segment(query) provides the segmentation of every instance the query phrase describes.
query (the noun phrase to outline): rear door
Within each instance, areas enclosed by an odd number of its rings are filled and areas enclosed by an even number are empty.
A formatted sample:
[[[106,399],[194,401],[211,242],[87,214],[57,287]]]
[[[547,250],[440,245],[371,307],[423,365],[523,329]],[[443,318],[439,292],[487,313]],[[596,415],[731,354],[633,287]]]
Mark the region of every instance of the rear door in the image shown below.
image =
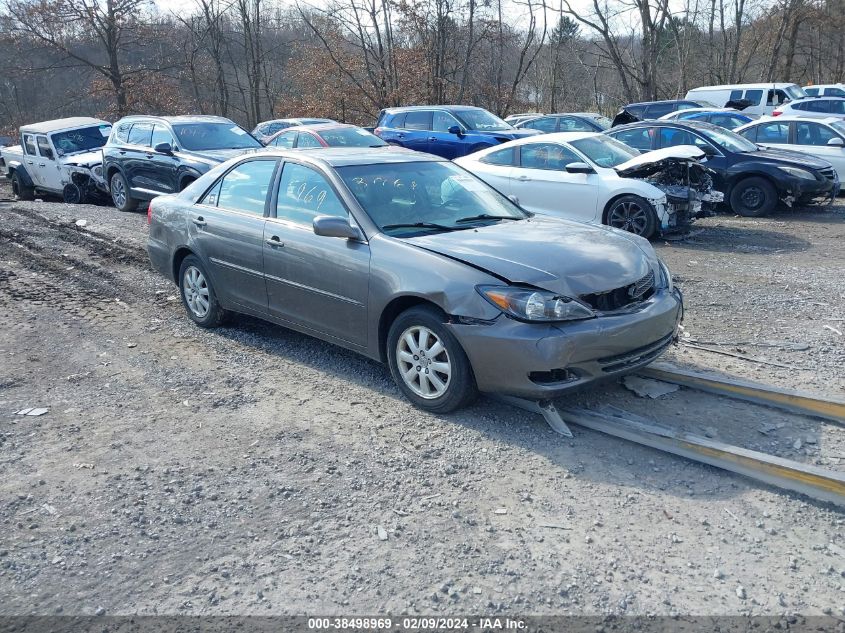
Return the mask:
[[[408,148],[418,151],[425,152],[429,151],[429,138],[432,127],[432,112],[427,110],[416,110],[407,112],[404,124],[404,129],[398,132],[397,138],[402,145]]]
[[[269,146],[289,149],[295,146],[298,131],[285,131],[277,136],[267,144]]]
[[[473,166],[470,170],[494,188],[506,196],[513,194],[513,186],[511,180],[514,174],[514,169],[517,165],[518,156],[514,147],[507,147],[489,153],[479,160],[480,165],[477,172]]]
[[[272,316],[358,347],[367,345],[367,313],[370,255],[369,245],[364,242],[315,235],[312,220],[319,215],[351,217],[328,178],[317,169],[291,161],[285,161],[271,215],[265,227],[263,246],[269,310]]]
[[[519,166],[512,169],[511,192],[517,196],[522,207],[533,212],[587,222],[593,222],[597,217],[598,174],[571,174],[565,170],[567,164],[584,161],[566,146],[556,143],[532,143],[519,146]]]
[[[797,121],[793,123],[795,130],[795,145],[792,149],[797,149],[826,160],[832,164],[841,178],[845,173],[845,138],[829,126],[813,121]],[[833,139],[839,139],[844,145],[827,145]]]
[[[757,144],[770,148],[779,149],[794,149],[790,143],[790,124],[787,122],[780,122],[773,120],[756,126],[756,136],[754,140]]]
[[[265,314],[267,310],[267,291],[264,280],[263,259],[264,222],[278,160],[273,158],[252,158],[236,165],[219,179],[198,204],[193,207],[188,227],[190,235],[198,252],[208,263],[216,291],[228,302],[248,311]]]

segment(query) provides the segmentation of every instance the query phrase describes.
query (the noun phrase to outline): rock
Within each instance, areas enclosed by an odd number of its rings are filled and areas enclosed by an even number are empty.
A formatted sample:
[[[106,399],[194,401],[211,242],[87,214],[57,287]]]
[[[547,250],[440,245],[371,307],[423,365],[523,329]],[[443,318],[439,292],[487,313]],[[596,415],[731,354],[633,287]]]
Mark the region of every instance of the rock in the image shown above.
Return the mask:
[[[101,616],[105,615],[106,611],[105,610],[103,607],[99,607],[95,612],[96,617],[97,616]]]
[[[739,599],[744,600],[745,600],[747,596],[745,588],[741,585],[739,585],[736,589],[736,594]]]
[[[716,579],[720,579],[724,578],[724,575],[721,570],[717,568],[717,569],[714,570],[713,577]]]
[[[628,389],[640,397],[647,397],[655,399],[667,394],[674,392],[680,389],[679,385],[672,384],[650,379],[646,379],[635,375],[628,375],[623,378],[623,385]]]
[[[793,444],[794,451],[795,450],[800,450],[802,447],[802,441],[799,437],[798,440],[797,438]]]
[[[506,515],[507,513],[507,508],[499,508],[495,510],[494,509],[494,514],[499,515]]]
[[[387,541],[388,539],[388,534],[384,527],[380,525],[378,525],[376,529],[377,529],[377,533],[378,537],[381,541]]]
[[[82,219],[75,221],[75,225],[79,227],[85,227],[87,224],[87,220]]]

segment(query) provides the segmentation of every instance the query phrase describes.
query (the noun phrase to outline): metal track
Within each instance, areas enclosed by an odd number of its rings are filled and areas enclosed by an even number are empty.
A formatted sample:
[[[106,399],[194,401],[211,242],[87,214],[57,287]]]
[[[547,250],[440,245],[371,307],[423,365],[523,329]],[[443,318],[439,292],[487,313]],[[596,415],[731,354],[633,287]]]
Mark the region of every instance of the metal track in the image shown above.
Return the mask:
[[[686,433],[680,433],[671,429],[635,419],[629,415],[610,414],[581,409],[557,409],[564,421],[628,440],[746,476],[771,485],[803,494],[813,498],[845,507],[845,474],[824,469],[726,444],[706,438]]]
[[[777,408],[792,412],[821,418],[845,425],[845,401],[834,399],[823,399],[806,393],[778,388],[707,373],[698,372],[679,368],[665,363],[655,363],[636,372],[642,376],[673,383],[707,392]]]

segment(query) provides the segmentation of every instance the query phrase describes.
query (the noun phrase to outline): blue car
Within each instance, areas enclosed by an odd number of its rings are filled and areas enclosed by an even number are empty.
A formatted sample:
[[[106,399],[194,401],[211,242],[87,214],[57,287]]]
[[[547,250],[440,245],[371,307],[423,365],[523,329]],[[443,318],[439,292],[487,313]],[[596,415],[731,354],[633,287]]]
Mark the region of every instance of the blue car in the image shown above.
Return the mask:
[[[695,120],[709,123],[732,130],[733,130],[754,120],[753,118],[743,114],[736,110],[722,109],[697,109],[681,110],[662,117],[660,119],[689,120]]]
[[[390,144],[437,155],[447,159],[452,159],[512,140],[538,134],[539,130],[517,129],[485,109],[469,106],[412,106],[383,109],[380,113],[374,133]]]

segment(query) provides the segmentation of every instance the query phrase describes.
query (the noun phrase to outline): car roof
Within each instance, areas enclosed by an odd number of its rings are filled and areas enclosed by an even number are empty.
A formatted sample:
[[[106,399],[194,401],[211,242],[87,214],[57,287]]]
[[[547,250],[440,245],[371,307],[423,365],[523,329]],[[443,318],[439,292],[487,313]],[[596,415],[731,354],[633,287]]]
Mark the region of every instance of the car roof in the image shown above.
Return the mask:
[[[822,117],[816,118],[809,118],[805,116],[796,114],[786,114],[775,117],[765,117],[751,122],[741,127],[744,127],[763,123],[780,122],[809,122],[830,124],[836,122],[843,122],[841,117],[837,116]]]
[[[230,123],[234,124],[234,122],[225,117],[210,115],[182,115],[168,116],[146,115],[129,115],[119,120],[118,123],[123,122],[154,120],[160,120],[171,124],[178,123],[188,124],[193,123]]]
[[[671,100],[660,100],[654,101],[636,102],[630,103],[623,107],[638,106],[645,106],[658,104],[677,103],[688,103],[692,101],[688,99],[673,99]]]
[[[835,96],[809,96],[792,100],[782,105],[786,106],[790,106],[796,103],[813,102],[823,101],[827,100],[836,101],[841,101],[845,100],[845,97]]]
[[[358,128],[359,126],[349,124],[330,122],[332,123],[321,123],[293,126],[280,131],[279,135],[293,131],[307,131],[318,132],[332,129],[345,128]]]
[[[790,86],[796,86],[798,85],[791,82],[768,82],[766,83],[729,84],[707,86],[703,86],[692,89],[688,92],[716,90],[737,90],[754,89],[777,88],[784,88]]]
[[[353,148],[332,147],[324,148],[317,152],[304,152],[298,150],[267,148],[261,152],[261,156],[294,157],[298,160],[331,167],[339,167],[385,163],[438,162],[450,162],[441,157],[404,148],[392,147],[366,148],[357,147]],[[255,157],[254,153],[244,157]]]
[[[505,143],[491,147],[482,151],[493,151],[500,148],[518,146],[526,144],[554,142],[570,142],[589,137],[601,137],[604,133],[598,132],[574,131],[576,132],[558,132],[524,137],[509,141]]]
[[[464,105],[426,105],[422,106],[406,106],[385,108],[385,111],[392,114],[395,113],[424,110],[477,110],[481,111],[485,109],[476,106]]]
[[[21,132],[47,134],[54,132],[87,126],[100,125],[110,125],[112,124],[100,119],[89,117],[70,117],[65,118],[25,125],[20,128]]]
[[[659,126],[657,127],[668,127],[682,129],[686,129],[690,131],[715,131],[724,132],[725,128],[720,127],[707,122],[695,120],[660,119],[639,121],[617,126],[606,132],[613,133],[622,130]]]

